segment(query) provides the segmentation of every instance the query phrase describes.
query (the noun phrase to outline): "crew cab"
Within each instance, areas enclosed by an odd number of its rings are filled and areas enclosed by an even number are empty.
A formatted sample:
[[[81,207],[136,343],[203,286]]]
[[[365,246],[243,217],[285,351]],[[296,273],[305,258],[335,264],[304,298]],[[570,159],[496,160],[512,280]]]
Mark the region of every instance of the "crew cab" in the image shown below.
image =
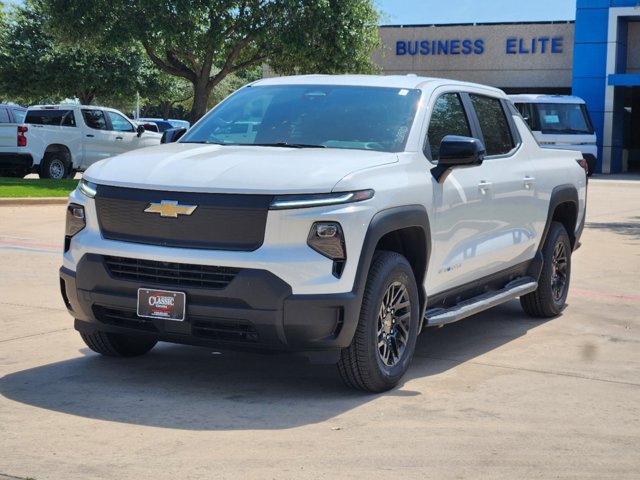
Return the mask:
[[[95,162],[135,149],[159,144],[161,137],[159,133],[146,132],[142,126],[137,126],[122,113],[111,108],[79,105],[48,105],[28,107],[22,128],[22,138],[18,138],[17,151],[24,160],[20,170],[21,175],[31,172],[37,172],[41,178],[63,179],[79,171],[83,171]]]
[[[586,174],[582,157],[577,151],[541,149],[518,111],[501,90],[476,84],[413,76],[333,76],[314,75],[263,79],[240,89],[218,105],[174,143],[124,154],[92,165],[69,198],[61,279],[61,295],[85,344],[105,356],[130,357],[146,353],[159,341],[233,349],[299,352],[337,364],[341,378],[351,387],[374,393],[397,386],[410,364],[419,333],[428,327],[445,325],[518,297],[526,313],[536,317],[556,317],[565,307],[570,279],[572,252],[577,248],[585,220]]]

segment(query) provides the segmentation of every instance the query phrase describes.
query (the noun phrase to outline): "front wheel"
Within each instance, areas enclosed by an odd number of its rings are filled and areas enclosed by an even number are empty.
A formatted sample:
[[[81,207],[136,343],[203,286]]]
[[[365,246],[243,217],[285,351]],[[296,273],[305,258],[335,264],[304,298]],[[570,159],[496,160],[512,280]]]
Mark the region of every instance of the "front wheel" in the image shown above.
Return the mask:
[[[380,392],[388,390],[396,386],[408,368],[414,353],[419,323],[419,300],[415,277],[410,265],[404,256],[393,252],[379,251],[374,256],[367,280],[357,329],[350,346],[342,351],[338,365],[339,373],[346,384],[354,388],[371,392]]]
[[[563,225],[558,222],[552,222],[542,251],[543,257],[543,266],[538,283],[538,288],[533,292],[520,297],[520,303],[526,313],[532,317],[549,318],[559,315],[565,306],[569,288],[571,268],[571,247],[568,235]]]
[[[148,339],[121,334],[98,331],[91,333],[80,333],[81,337],[87,346],[95,352],[106,356],[117,357],[131,357],[143,355],[152,349],[158,341],[152,339]]]

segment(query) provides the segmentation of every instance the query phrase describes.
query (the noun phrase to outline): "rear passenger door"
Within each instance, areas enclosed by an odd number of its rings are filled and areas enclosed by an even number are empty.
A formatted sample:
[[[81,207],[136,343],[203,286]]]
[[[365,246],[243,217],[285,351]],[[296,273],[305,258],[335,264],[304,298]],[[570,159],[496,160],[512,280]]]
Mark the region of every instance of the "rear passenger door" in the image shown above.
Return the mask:
[[[526,188],[523,179],[528,174],[531,163],[519,146],[520,140],[504,109],[506,105],[498,98],[470,92],[437,90],[430,102],[431,113],[426,138],[424,153],[432,163],[436,164],[440,142],[445,135],[460,135],[478,138],[485,145],[486,155],[482,165],[465,168],[454,168],[441,184],[433,180],[434,214],[432,229],[434,242],[427,279],[427,291],[431,295],[474,282],[488,275],[505,271],[523,261],[528,254],[532,256],[533,234],[523,227],[528,214],[523,210],[532,208],[526,203],[532,201],[530,186]]]
[[[81,164],[82,169],[86,169],[92,164],[100,160],[113,156],[113,149],[114,137],[113,132],[109,131],[107,120],[104,111],[96,109],[84,109],[83,107],[82,112],[83,119],[86,126],[84,130],[83,157]]]

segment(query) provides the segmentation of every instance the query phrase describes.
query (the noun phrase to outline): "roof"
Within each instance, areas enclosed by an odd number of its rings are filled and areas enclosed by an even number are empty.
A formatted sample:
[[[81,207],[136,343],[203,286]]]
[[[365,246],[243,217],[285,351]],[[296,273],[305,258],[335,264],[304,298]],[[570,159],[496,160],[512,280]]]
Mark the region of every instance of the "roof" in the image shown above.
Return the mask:
[[[514,102],[525,103],[550,103],[583,104],[586,102],[581,98],[576,96],[566,95],[531,94],[516,94],[507,96]]]
[[[258,80],[250,85],[334,85],[378,87],[418,89],[428,85],[435,88],[438,84],[447,85],[457,85],[461,87],[478,87],[492,90],[497,93],[502,93],[499,89],[489,86],[455,80],[429,77],[422,77],[414,74],[400,75],[316,75],[304,75],[294,76],[274,77]]]

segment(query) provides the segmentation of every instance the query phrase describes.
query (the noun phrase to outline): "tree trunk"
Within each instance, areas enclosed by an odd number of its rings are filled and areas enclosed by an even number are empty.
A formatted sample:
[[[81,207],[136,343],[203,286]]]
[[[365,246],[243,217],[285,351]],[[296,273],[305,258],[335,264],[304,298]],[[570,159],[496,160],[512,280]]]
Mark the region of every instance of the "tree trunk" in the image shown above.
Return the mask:
[[[192,125],[206,113],[207,109],[208,100],[213,87],[213,85],[209,85],[209,77],[199,77],[194,84],[194,96],[193,105],[189,115],[189,120]]]
[[[172,106],[172,102],[168,101],[162,101],[159,103],[159,107],[161,112],[162,117],[164,120],[168,120],[170,116]]]

